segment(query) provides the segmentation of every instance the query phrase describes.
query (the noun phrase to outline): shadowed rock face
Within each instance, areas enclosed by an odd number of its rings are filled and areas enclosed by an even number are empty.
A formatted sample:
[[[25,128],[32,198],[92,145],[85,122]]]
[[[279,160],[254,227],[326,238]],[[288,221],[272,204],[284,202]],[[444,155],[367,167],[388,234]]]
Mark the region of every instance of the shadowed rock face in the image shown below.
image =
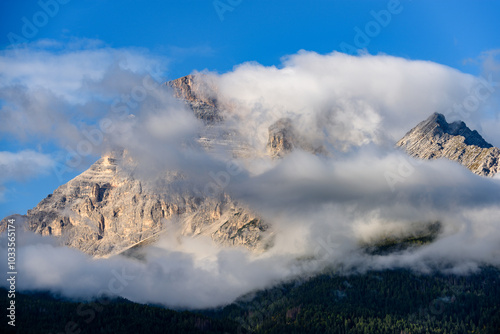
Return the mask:
[[[398,141],[397,146],[402,147],[412,156],[424,159],[435,159],[443,157],[460,163],[468,168],[473,172],[479,175],[488,176],[492,176],[500,170],[500,150],[485,141],[477,131],[469,129],[464,122],[460,121],[451,123],[447,123],[445,117],[441,114],[435,113],[426,120],[420,123],[406,134],[402,139]]]
[[[287,118],[281,118],[270,126],[268,129],[269,134],[267,146],[267,153],[273,158],[282,158],[291,152],[295,149],[300,149],[316,154],[328,155],[326,149],[322,146],[315,146],[309,142],[298,133],[295,128],[291,119]]]
[[[290,119],[286,118],[282,118],[273,124],[269,128],[269,137],[267,147],[268,153],[274,158],[281,158],[292,151],[296,145],[296,141],[297,135]]]

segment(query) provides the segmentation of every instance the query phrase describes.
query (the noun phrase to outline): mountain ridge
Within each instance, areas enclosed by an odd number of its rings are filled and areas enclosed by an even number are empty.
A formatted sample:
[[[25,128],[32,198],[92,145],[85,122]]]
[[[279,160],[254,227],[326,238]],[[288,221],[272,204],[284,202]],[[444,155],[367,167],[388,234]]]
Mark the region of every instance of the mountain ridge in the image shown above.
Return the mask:
[[[143,181],[134,174],[135,162],[126,150],[117,150],[103,156],[82,173],[56,189],[25,215],[14,215],[25,222],[26,229],[42,235],[50,235],[58,237],[67,245],[78,249],[90,255],[100,257],[119,253],[165,232],[167,220],[174,221],[174,227],[181,235],[192,236],[208,236],[217,244],[232,246],[240,245],[256,251],[266,247],[272,237],[269,227],[254,211],[243,203],[236,202],[227,194],[222,192],[209,196],[195,192],[193,185],[181,171],[166,171],[155,180]],[[172,88],[175,96],[185,103],[208,127],[223,120],[215,99],[206,97],[211,88],[191,76],[186,76],[164,84]],[[0,233],[5,230],[9,217],[4,218],[0,224]],[[200,138],[214,142],[214,138]],[[202,145],[209,150],[211,145]]]
[[[153,240],[166,231],[166,221],[174,221],[176,232],[188,236],[208,236],[217,244],[232,246],[240,245],[256,251],[265,250],[273,241],[272,225],[265,223],[258,213],[243,203],[234,201],[229,194],[222,193],[211,196],[194,192],[193,186],[181,171],[165,171],[156,180],[143,181],[134,174],[135,163],[125,149],[104,155],[87,170],[67,183],[59,187],[25,215],[16,217],[26,220],[26,228],[38,234],[57,236],[66,244],[93,256],[101,257],[119,253],[137,245]],[[443,114],[435,113],[409,131],[396,145],[403,148],[412,156],[424,159],[435,159],[443,157],[460,163],[478,175],[491,176],[499,171],[500,150],[485,141],[477,131],[470,130],[463,121],[448,123]],[[205,126],[198,140],[206,150],[210,150],[212,145],[219,144],[233,147],[232,155],[241,155],[246,149],[242,146],[234,150],[237,134],[225,132],[221,136],[218,131],[213,131],[224,119],[216,87],[193,74],[164,84],[172,89],[174,96],[184,102],[198,119],[203,121]],[[269,136],[267,146],[262,148],[271,159],[283,158],[296,148],[316,154],[328,154],[323,147],[314,147],[306,142],[297,131],[291,119],[283,118],[268,126]],[[0,232],[5,231],[7,217],[0,223]]]
[[[480,134],[475,130],[469,129],[463,121],[457,121],[452,123],[448,123],[444,115],[439,113],[433,113],[430,117],[423,121],[406,133],[404,137],[398,141],[396,145],[405,149],[408,154],[414,157],[431,160],[443,157],[461,164],[469,169],[474,173],[483,176],[492,176],[500,171],[500,150],[484,140]]]

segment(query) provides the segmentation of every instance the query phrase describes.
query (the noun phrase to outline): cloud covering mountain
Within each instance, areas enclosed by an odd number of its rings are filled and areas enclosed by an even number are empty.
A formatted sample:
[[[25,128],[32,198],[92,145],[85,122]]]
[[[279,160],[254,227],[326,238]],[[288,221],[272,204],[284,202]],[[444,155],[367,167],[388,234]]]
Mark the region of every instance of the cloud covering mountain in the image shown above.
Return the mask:
[[[87,160],[117,147],[127,148],[139,163],[140,178],[152,178],[165,169],[180,169],[202,189],[211,180],[210,174],[224,172],[227,161],[236,161],[243,169],[228,179],[223,190],[260,212],[264,220],[272,225],[275,236],[274,246],[264,253],[256,254],[244,249],[216,247],[203,238],[175,238],[175,223],[160,242],[143,250],[144,261],[118,257],[94,260],[73,249],[61,247],[49,239],[25,234],[19,236],[20,289],[45,289],[74,297],[96,296],[104,290],[141,302],[161,303],[168,306],[194,308],[223,305],[243,294],[299,276],[307,276],[331,267],[352,272],[382,268],[403,267],[425,272],[436,270],[465,273],[484,265],[500,265],[500,184],[498,178],[486,178],[475,175],[461,165],[446,160],[422,161],[411,157],[393,146],[407,131],[436,111],[444,113],[452,121],[460,118],[495,146],[500,145],[497,88],[487,77],[478,78],[432,62],[415,61],[384,55],[350,56],[338,53],[324,55],[303,51],[285,58],[279,67],[268,67],[255,63],[245,63],[224,74],[206,72],[198,76],[217,89],[205,91],[219,102],[224,122],[209,128],[217,135],[237,132],[238,138],[206,152],[196,139],[203,125],[187,107],[169,95],[169,90],[152,82],[143,67],[122,66],[116,50],[97,48],[95,59],[86,71],[98,70],[99,75],[82,74],[71,77],[77,87],[73,92],[61,91],[51,80],[45,84],[36,72],[33,77],[3,77],[0,92],[2,100],[2,131],[31,140],[42,138],[61,147],[63,154],[59,164],[71,168],[82,168]],[[269,127],[281,118],[291,119],[298,134],[311,144],[324,146],[328,154],[316,155],[298,148],[282,159],[272,159],[265,154]],[[388,237],[413,235],[423,226],[438,220],[443,227],[436,239],[429,244],[384,255],[368,254],[362,245]],[[77,152],[79,143],[90,140],[84,133],[96,134],[97,129],[103,137],[78,164],[67,158],[68,146]],[[243,143],[253,154],[233,157],[234,147]],[[118,288],[117,274],[123,270],[133,276]],[[25,50],[28,56],[14,60],[29,64],[36,60],[36,54]],[[126,56],[135,55],[149,65],[151,58],[126,50]],[[61,55],[48,52],[49,59],[60,59]],[[42,121],[21,123],[23,117]],[[4,53],[2,62],[15,61]],[[477,107],[471,107],[472,96],[477,98]],[[76,67],[77,56],[67,63]],[[110,127],[103,127],[102,120],[109,120]],[[14,126],[21,128],[19,133],[9,130]]]

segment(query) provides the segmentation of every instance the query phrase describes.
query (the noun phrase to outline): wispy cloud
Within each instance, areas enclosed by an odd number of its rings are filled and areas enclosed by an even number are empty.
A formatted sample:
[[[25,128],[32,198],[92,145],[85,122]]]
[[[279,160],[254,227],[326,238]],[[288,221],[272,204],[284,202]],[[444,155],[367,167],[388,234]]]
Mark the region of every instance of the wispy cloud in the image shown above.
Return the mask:
[[[54,165],[54,160],[50,155],[28,150],[17,152],[0,151],[0,201],[3,197],[6,189],[4,185],[6,182],[15,181],[24,181],[48,173]]]
[[[44,173],[52,167],[54,162],[50,155],[44,154],[29,150],[24,150],[16,153],[4,151],[0,151],[0,174],[2,179],[22,180],[36,175]]]
[[[244,171],[231,177],[225,189],[235,200],[253,207],[271,226],[275,235],[275,245],[263,254],[252,254],[246,250],[216,247],[203,238],[168,238],[144,250],[144,262],[121,258],[93,261],[74,250],[59,247],[42,239],[33,239],[19,250],[23,274],[20,288],[48,289],[77,297],[97,295],[122,268],[141,274],[140,279],[131,279],[118,294],[136,301],[160,303],[170,306],[195,308],[220,305],[230,302],[240,295],[300,275],[314,274],[329,266],[360,270],[375,268],[406,267],[421,271],[441,270],[466,273],[484,264],[500,265],[499,180],[479,177],[457,163],[444,160],[419,162],[393,147],[395,142],[414,126],[435,111],[442,112],[465,99],[480,79],[436,63],[410,60],[383,55],[350,56],[338,53],[323,55],[303,51],[284,59],[280,67],[268,67],[253,63],[242,64],[226,74],[205,73],[204,78],[217,87],[226,123],[210,128],[216,134],[239,133],[244,141],[258,154],[256,158],[241,157],[236,159]],[[107,137],[107,144],[129,148],[131,155],[144,166],[137,176],[153,182],[163,169],[178,169],[200,183],[226,166],[221,159],[204,151],[195,141],[201,124],[181,103],[172,100],[167,91],[155,88],[135,107],[128,107],[127,117],[114,121],[115,131]],[[44,117],[39,116],[39,133],[49,136],[49,124],[57,124],[59,139],[74,143],[73,131],[63,132],[77,126],[66,113],[69,108],[88,112],[88,121],[109,115],[75,107],[80,102],[71,101],[72,89],[67,92],[55,83],[46,91],[26,85],[18,85],[10,78],[2,90],[5,102],[1,112],[27,132],[37,131],[35,125],[16,118],[34,111],[63,121],[43,122]],[[298,149],[283,159],[274,161],[265,155],[269,126],[282,117],[289,117],[304,140],[324,146],[329,154],[317,155]],[[361,244],[389,235],[402,236],[413,233],[416,227],[440,221],[443,227],[437,239],[428,245],[385,256],[365,253]],[[108,92],[126,92],[141,84],[142,77],[132,70],[126,70],[117,63],[87,80],[81,72],[80,79],[86,83],[75,88],[74,92],[83,90],[96,101]],[[388,185],[384,172],[400,169],[401,160],[413,167],[394,190]],[[467,123],[473,128],[486,127],[488,120],[473,116]],[[216,152],[230,159],[232,142],[227,142],[228,151]],[[492,134],[492,144],[499,145],[500,136]],[[477,115],[483,113],[485,105],[479,107]]]
[[[137,48],[113,49],[98,40],[80,39],[73,39],[64,43],[51,40],[43,40],[31,43],[23,48],[4,50],[0,52],[0,65],[3,70],[0,76],[0,118],[0,129],[2,136],[8,136],[12,139],[22,140],[26,145],[44,143],[54,144],[61,149],[62,163],[67,155],[78,151],[78,146],[86,146],[88,139],[86,135],[100,126],[99,121],[108,117],[116,119],[118,114],[115,109],[123,105],[133,111],[138,105],[134,99],[143,99],[143,86],[146,79],[154,83],[161,78],[168,60],[151,54],[146,50]],[[110,147],[101,142],[81,154],[81,160],[93,159]],[[83,163],[77,167],[81,168],[87,164]]]
[[[23,86],[30,90],[45,89],[73,104],[78,103],[84,103],[95,96],[97,92],[87,92],[85,86],[89,83],[98,82],[104,78],[107,72],[114,67],[118,67],[123,70],[142,74],[154,72],[158,73],[164,69],[165,59],[156,58],[144,49],[114,49],[107,46],[102,42],[97,40],[72,40],[66,43],[49,40],[43,40],[29,44],[25,48],[3,50],[0,54],[0,64],[3,68],[0,83],[0,88],[16,86]]]

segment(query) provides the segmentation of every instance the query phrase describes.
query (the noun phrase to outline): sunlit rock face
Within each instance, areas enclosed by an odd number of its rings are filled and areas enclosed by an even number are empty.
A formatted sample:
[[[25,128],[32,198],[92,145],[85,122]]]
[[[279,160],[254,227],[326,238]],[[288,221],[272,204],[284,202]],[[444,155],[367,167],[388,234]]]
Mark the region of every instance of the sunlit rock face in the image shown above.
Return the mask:
[[[24,216],[15,215],[16,219],[25,222],[26,229],[44,235],[56,236],[65,244],[78,249],[93,256],[107,256],[120,253],[132,247],[153,242],[164,233],[172,233],[176,236],[209,236],[216,244],[232,246],[243,246],[255,251],[262,251],[273,244],[273,229],[258,213],[245,203],[235,200],[223,189],[215,194],[208,194],[198,191],[199,187],[182,171],[166,170],[151,178],[143,178],[136,172],[137,162],[127,150],[120,149],[112,152],[102,157],[87,170],[72,180],[58,188]],[[307,151],[313,154],[328,154],[323,146],[313,145],[299,132],[291,119],[282,117],[269,127],[267,145],[261,148],[250,147],[235,130],[220,125],[227,121],[227,112],[231,113],[230,106],[222,104],[217,87],[197,76],[190,75],[166,83],[175,97],[187,106],[186,110],[193,112],[202,124],[197,140],[202,150],[212,154],[222,151],[229,152],[229,156],[249,159],[261,153],[275,159],[283,158],[295,149]],[[444,116],[436,113],[408,132],[397,144],[413,156],[424,159],[446,158],[459,162],[478,175],[491,176],[498,172],[500,150],[487,143],[476,131],[472,131],[462,122],[447,123]],[[0,225],[0,233],[7,227],[7,216]]]
[[[145,182],[135,178],[131,168],[134,162],[129,160],[124,152],[121,156],[106,156],[101,158],[86,171],[69,182],[61,186],[21,218],[25,219],[27,229],[43,235],[50,235],[61,237],[65,244],[79,249],[93,256],[104,256],[118,253],[132,246],[165,232],[165,222],[172,221],[172,228],[166,232],[192,236],[201,235],[210,236],[216,243],[226,245],[241,245],[256,250],[260,249],[268,228],[257,215],[245,206],[236,204],[228,195],[222,194],[215,196],[201,196],[192,191],[181,173],[167,171],[156,180]]]
[[[406,134],[402,139],[398,141],[397,145],[405,149],[412,156],[424,159],[435,159],[443,157],[460,163],[468,168],[473,172],[479,175],[488,176],[494,176],[499,170],[499,166],[500,150],[485,141],[477,131],[469,129],[464,122],[460,121],[448,123],[443,115],[438,113],[435,113],[426,120],[420,123]]]
[[[207,124],[212,124],[222,121],[222,115],[218,104],[217,95],[217,91],[216,87],[208,83],[200,76],[189,75],[167,82],[166,86],[171,87],[175,97],[185,102],[193,111],[196,117],[202,120]]]
[[[24,216],[16,215],[17,219],[24,221],[27,229],[43,235],[57,236],[67,245],[74,247],[94,256],[107,256],[119,253],[133,246],[156,238],[163,233],[173,233],[192,236],[201,235],[210,236],[215,243],[234,246],[240,245],[256,251],[268,246],[271,234],[268,227],[256,213],[243,203],[236,203],[227,193],[207,194],[198,191],[182,172],[166,170],[154,179],[145,180],[135,174],[136,163],[126,150],[119,150],[102,157],[87,170],[72,180],[58,188]],[[192,76],[188,76],[166,83],[173,91],[174,95],[189,106],[196,116],[208,126],[223,120],[217,107],[217,101],[212,97],[215,91]],[[214,141],[224,141],[228,138],[208,138],[199,136],[202,146],[209,150]],[[9,217],[5,217],[0,226],[3,231]]]

